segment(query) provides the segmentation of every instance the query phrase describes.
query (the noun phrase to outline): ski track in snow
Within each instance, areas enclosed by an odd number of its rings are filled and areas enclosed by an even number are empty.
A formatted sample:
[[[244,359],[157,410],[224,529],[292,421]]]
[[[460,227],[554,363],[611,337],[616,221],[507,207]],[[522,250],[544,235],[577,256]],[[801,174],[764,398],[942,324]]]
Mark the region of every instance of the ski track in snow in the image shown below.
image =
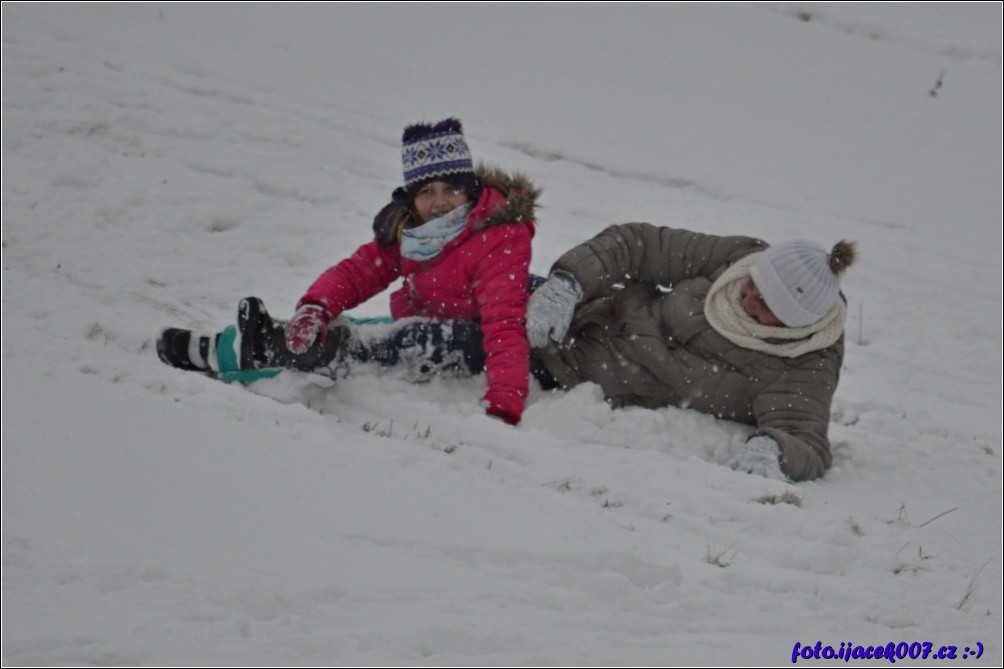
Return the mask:
[[[330,14],[176,7],[4,6],[3,365],[3,656],[5,665],[537,664],[542,665],[788,663],[793,644],[916,642],[987,647],[977,666],[1001,663],[1000,247],[986,241],[1000,219],[1000,42],[987,42],[969,15],[940,32],[923,11],[899,25],[881,9],[813,5],[688,8],[666,25],[666,69],[691,124],[686,133],[658,124],[630,127],[653,143],[627,158],[594,131],[661,98],[607,99],[588,65],[570,74],[548,59],[555,50],[572,58],[602,50],[612,71],[646,67],[613,42],[595,46],[589,21],[498,59],[529,57],[551,82],[580,77],[583,100],[548,97],[526,76],[532,111],[506,110],[476,63],[453,63],[472,101],[444,88],[447,101],[401,113],[400,99],[421,99],[422,55],[349,51],[341,45],[391,28],[379,10]],[[677,408],[609,410],[595,386],[533,395],[517,430],[482,416],[483,379],[438,379],[420,386],[363,368],[341,382],[292,373],[241,388],[169,369],[157,361],[152,338],[166,324],[215,329],[228,323],[241,296],[256,293],[280,315],[320,271],[368,239],[370,218],[397,183],[399,127],[422,116],[460,114],[479,157],[526,173],[545,188],[533,269],[541,274],[560,253],[614,222],[644,220],[721,233],[745,232],[776,240],[809,231],[822,242],[858,238],[863,259],[846,278],[850,309],[845,367],[832,412],[833,468],[824,479],[795,486],[737,474],[724,466],[750,429]],[[774,45],[800,44],[810,29],[821,52],[805,52],[817,75],[788,72],[815,110],[828,104],[814,77],[839,79],[842,58],[875,63],[858,93],[899,112],[901,135],[873,131],[873,119],[848,117],[844,128],[779,105],[763,136],[750,136],[764,173],[745,177],[727,156],[665,153],[664,136],[693,135],[713,144],[727,125],[710,112],[740,104],[716,88],[716,75],[731,81],[735,59],[717,50],[701,57],[707,85],[671,49],[707,29],[708,39],[742,25],[764,39],[736,42],[771,61]],[[842,170],[785,161],[786,130],[819,141]],[[873,164],[877,191],[843,203],[818,195],[817,182],[841,173],[832,190],[851,193]],[[940,97],[879,84],[878,71],[912,85],[951,67]],[[753,82],[767,100],[783,98],[788,86],[766,70]],[[421,33],[445,16],[397,8]],[[841,138],[858,133],[874,153],[846,158]],[[485,12],[501,30],[522,28],[526,18]],[[641,35],[655,27],[641,14],[624,24]],[[470,29],[453,34],[471,52],[481,44]],[[964,208],[947,224],[939,212],[946,201]],[[880,171],[890,155],[903,156],[896,176]],[[543,9],[533,30],[547,30],[557,16]],[[359,314],[380,315],[387,302],[376,297]],[[789,179],[790,190],[762,178]]]

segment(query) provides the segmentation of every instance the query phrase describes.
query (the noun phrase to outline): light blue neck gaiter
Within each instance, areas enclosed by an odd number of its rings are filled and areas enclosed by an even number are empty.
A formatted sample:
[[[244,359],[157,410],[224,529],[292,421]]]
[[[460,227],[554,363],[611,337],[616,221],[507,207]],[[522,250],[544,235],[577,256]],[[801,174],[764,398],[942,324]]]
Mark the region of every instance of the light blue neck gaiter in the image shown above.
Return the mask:
[[[438,255],[447,244],[458,236],[464,229],[472,207],[471,202],[458,207],[444,215],[429,221],[416,228],[404,229],[402,233],[401,246],[401,255],[409,259],[419,261],[426,261]]]

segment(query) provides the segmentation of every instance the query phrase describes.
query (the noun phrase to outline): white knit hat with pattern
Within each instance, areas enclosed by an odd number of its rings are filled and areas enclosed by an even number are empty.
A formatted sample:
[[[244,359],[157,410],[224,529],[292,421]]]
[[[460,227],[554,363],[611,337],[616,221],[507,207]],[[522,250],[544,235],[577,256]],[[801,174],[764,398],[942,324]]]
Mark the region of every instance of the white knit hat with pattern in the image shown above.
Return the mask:
[[[840,288],[838,275],[831,260],[831,254],[813,242],[805,240],[794,240],[769,247],[750,269],[750,275],[771,311],[788,327],[805,327],[818,321],[827,314],[839,298]],[[838,263],[837,270],[843,269]]]

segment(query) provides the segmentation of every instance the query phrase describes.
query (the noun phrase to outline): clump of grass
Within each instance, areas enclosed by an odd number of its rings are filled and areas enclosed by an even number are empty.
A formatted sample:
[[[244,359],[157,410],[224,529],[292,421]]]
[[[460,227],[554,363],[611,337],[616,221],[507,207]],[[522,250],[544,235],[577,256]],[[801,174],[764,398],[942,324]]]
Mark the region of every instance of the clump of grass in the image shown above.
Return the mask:
[[[431,426],[425,426],[415,423],[410,431],[405,431],[400,438],[405,441],[414,438],[426,444],[433,449],[448,454],[453,454],[464,442],[443,442],[433,436]],[[395,437],[393,420],[389,420],[389,427],[383,427],[380,422],[365,422],[361,427],[362,431],[379,437],[388,438]]]
[[[708,544],[704,560],[709,564],[722,568],[726,568],[730,565],[736,554],[736,551],[734,547],[715,552],[711,548]]]
[[[956,610],[961,610],[974,594],[976,582],[983,570],[992,562],[993,558],[989,558],[976,573],[969,584],[966,592],[960,601],[955,606]]]
[[[393,421],[391,420],[388,428],[384,429],[379,422],[374,423],[366,422],[363,424],[361,429],[365,432],[375,434],[376,436],[388,438],[393,436]]]
[[[565,480],[558,481],[551,484],[559,492],[565,493],[573,490],[579,487],[579,484],[575,482],[571,479],[563,479]]]
[[[789,504],[799,508],[802,506],[803,498],[798,494],[792,491],[786,491],[780,495],[767,495],[760,497],[757,501],[762,504],[770,504],[774,505],[781,504]]]

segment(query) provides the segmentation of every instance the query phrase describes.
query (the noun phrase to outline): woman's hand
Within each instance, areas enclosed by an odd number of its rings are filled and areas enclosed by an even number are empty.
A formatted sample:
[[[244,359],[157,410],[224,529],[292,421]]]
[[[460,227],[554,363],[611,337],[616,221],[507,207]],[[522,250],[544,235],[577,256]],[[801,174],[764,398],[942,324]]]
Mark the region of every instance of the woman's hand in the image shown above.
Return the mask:
[[[530,345],[535,348],[544,348],[551,340],[560,343],[564,338],[572,322],[575,306],[584,294],[575,277],[561,273],[552,273],[546,281],[530,297],[527,310],[527,334]]]

